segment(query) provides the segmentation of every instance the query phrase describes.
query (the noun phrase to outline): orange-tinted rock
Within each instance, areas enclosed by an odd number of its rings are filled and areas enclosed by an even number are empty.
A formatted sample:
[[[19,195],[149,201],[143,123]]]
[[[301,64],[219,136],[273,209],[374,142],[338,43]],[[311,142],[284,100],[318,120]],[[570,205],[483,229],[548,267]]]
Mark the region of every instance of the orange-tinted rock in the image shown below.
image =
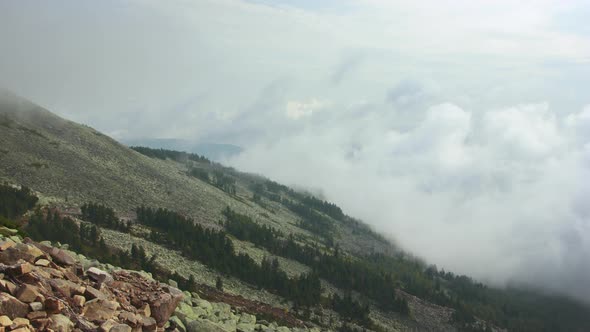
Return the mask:
[[[44,304],[45,308],[48,313],[60,313],[65,307],[64,303],[61,301],[57,299],[51,298],[47,298],[49,299],[46,299]]]
[[[87,286],[84,295],[87,300],[97,299],[101,299],[105,298],[105,296],[102,292],[91,286]]]
[[[14,319],[18,317],[24,317],[28,314],[29,310],[29,306],[26,304],[20,301],[16,298],[8,294],[4,293],[0,293],[0,313],[7,316],[11,319]]]
[[[82,295],[85,291],[84,287],[68,280],[60,279],[50,279],[49,283],[54,292],[63,294],[67,297],[71,297],[75,295]]]
[[[86,299],[84,296],[79,295],[75,295],[72,300],[76,306],[81,308],[82,307],[85,305]]]
[[[27,314],[27,318],[30,320],[34,320],[43,318],[47,318],[47,313],[44,311],[34,311]]]
[[[14,264],[11,266],[7,267],[5,271],[9,274],[16,277],[17,276],[21,276],[21,275],[29,273],[33,271],[33,267],[30,263],[26,262],[22,263],[18,263]]]
[[[44,267],[48,267],[50,265],[50,261],[46,259],[42,258],[43,259],[38,259],[35,263],[35,265]]]
[[[25,318],[20,317],[16,317],[18,318],[13,319],[13,322],[10,327],[13,331],[14,330],[21,327],[25,327],[29,326],[29,320]]]
[[[168,291],[168,293],[160,293],[158,297],[154,301],[150,302],[151,315],[157,322],[159,326],[163,326],[168,320],[176,308],[176,307],[184,297],[181,291],[175,288],[171,287],[165,287]]]
[[[91,321],[102,321],[110,319],[115,315],[115,312],[119,306],[118,302],[100,299],[95,299],[87,302],[86,303],[83,310],[83,316],[87,319]]]
[[[15,284],[7,280],[0,280],[0,291],[3,292],[13,295],[16,293],[17,287]]]
[[[0,251],[3,251],[11,247],[13,247],[17,244],[16,243],[10,240],[3,240],[1,241],[0,242]]]
[[[42,318],[38,319],[35,319],[31,321],[31,325],[37,330],[45,330],[47,326],[51,323],[51,320],[48,318]]]
[[[35,301],[40,294],[39,291],[38,287],[32,285],[26,284],[24,284],[18,288],[16,296],[19,300],[25,303],[30,303]]]
[[[90,267],[86,272],[89,277],[100,285],[114,281],[113,277],[110,274],[95,267]]]
[[[51,322],[49,326],[49,328],[50,328],[56,332],[71,332],[74,327],[74,325],[69,318],[61,314],[55,314],[50,317]]]
[[[7,316],[6,315],[2,315],[1,317],[0,315],[0,326],[5,327],[10,326],[12,324],[12,320]]]
[[[152,317],[142,317],[141,322],[140,321],[143,331],[155,331],[157,328],[157,324],[156,320]]]

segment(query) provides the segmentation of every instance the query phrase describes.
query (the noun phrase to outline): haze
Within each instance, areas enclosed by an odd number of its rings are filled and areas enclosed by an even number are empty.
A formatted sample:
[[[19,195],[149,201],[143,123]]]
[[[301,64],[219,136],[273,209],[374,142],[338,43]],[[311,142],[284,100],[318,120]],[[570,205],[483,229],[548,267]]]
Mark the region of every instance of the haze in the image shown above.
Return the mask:
[[[275,0],[261,1],[216,0],[206,1],[0,1],[0,85],[65,117],[90,125],[118,139],[171,138],[240,145],[246,151],[225,162],[242,170],[263,174],[280,182],[321,191],[325,197],[392,238],[403,248],[441,267],[495,284],[520,283],[586,300],[590,297],[590,102],[588,91],[590,84],[590,6],[584,1],[403,1],[368,0],[318,1]]]

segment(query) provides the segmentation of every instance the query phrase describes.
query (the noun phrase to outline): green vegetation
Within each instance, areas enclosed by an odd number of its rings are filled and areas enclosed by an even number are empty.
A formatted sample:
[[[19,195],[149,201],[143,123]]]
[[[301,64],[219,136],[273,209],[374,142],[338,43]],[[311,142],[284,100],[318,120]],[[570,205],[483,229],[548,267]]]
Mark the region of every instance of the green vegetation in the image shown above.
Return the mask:
[[[339,254],[339,250],[335,250],[332,254],[321,252],[317,247],[303,246],[296,243],[292,236],[285,240],[279,239],[285,237],[282,233],[267,226],[258,225],[249,217],[235,212],[228,207],[223,212],[226,218],[224,226],[228,232],[241,240],[248,241],[266,248],[271,253],[298,261],[310,267],[321,277],[331,282],[335,285],[346,291],[354,290],[366,295],[376,301],[382,309],[394,311],[404,314],[409,314],[409,308],[405,299],[397,297],[395,291],[395,284],[392,276],[359,261],[345,258]]]
[[[363,326],[370,326],[372,323],[369,317],[370,311],[368,304],[362,305],[352,299],[351,293],[347,293],[343,298],[337,295],[333,295],[331,299],[331,307],[338,313],[343,317],[351,321],[353,321]]]
[[[152,229],[150,240],[181,251],[186,257],[198,260],[220,272],[228,274],[249,283],[259,286],[293,301],[296,305],[309,306],[319,303],[321,291],[319,278],[314,274],[306,274],[290,279],[284,271],[280,270],[277,259],[272,261],[265,259],[260,266],[248,255],[235,253],[232,242],[226,236],[224,232],[207,229],[197,224],[192,220],[176,213],[165,209],[154,209],[146,207],[140,207],[136,209],[138,222]]]
[[[274,254],[295,260],[311,267],[319,275],[345,291],[355,290],[376,301],[381,309],[409,314],[408,303],[394,294],[396,285],[408,293],[438,304],[457,309],[452,319],[459,325],[470,329],[476,317],[492,322],[499,326],[518,331],[566,331],[575,330],[584,319],[587,308],[565,298],[542,296],[534,293],[516,289],[502,290],[488,287],[468,277],[438,270],[434,267],[425,267],[423,263],[401,256],[393,257],[381,254],[373,254],[357,259],[343,257],[336,247],[331,254],[323,253],[316,247],[298,245],[290,235],[286,240],[282,233],[267,226],[258,225],[250,218],[226,208],[223,212],[227,219],[223,224],[228,232],[241,240],[248,241],[265,248]]]
[[[27,211],[34,207],[38,200],[38,198],[26,187],[16,188],[6,184],[2,184],[0,187],[0,216],[6,219],[14,219],[20,216]]]
[[[177,151],[164,149],[155,149],[146,147],[132,146],[130,148],[138,152],[151,158],[155,158],[163,160],[170,159],[176,161],[182,161],[189,160],[209,164],[212,162],[205,157],[197,154]]]
[[[124,232],[128,232],[130,228],[129,224],[122,221],[116,217],[114,210],[105,206],[101,204],[95,203],[86,203],[81,206],[82,219],[91,222],[96,225],[120,231]]]
[[[31,217],[25,229],[32,239],[39,241],[48,240],[56,242],[67,243],[71,249],[86,256],[95,258],[103,262],[129,269],[144,270],[154,273],[160,280],[164,280],[167,275],[166,271],[162,271],[154,262],[156,257],[147,258],[144,248],[133,245],[131,251],[128,252],[107,247],[101,235],[100,230],[96,225],[88,224],[83,223],[79,224],[70,218],[60,216],[58,212],[48,210],[44,211],[38,209]]]

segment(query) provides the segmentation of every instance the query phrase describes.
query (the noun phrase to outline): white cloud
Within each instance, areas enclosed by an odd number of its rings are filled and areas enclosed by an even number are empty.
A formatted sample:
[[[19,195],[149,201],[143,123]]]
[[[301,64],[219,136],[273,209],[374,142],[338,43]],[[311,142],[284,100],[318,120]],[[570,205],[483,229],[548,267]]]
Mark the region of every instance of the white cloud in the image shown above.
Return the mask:
[[[307,117],[311,116],[314,112],[318,111],[328,106],[329,104],[328,102],[322,101],[316,99],[312,99],[308,101],[288,101],[286,107],[286,116],[292,119],[296,120],[303,117]]]
[[[268,175],[282,182],[322,188],[325,195],[354,215],[361,217],[394,237],[404,247],[443,267],[501,285],[510,282],[519,282],[565,293],[581,299],[588,297],[590,270],[578,268],[576,264],[589,258],[590,235],[588,225],[590,213],[578,203],[590,191],[588,166],[584,166],[585,147],[573,140],[566,127],[561,127],[554,111],[545,103],[487,110],[481,117],[450,103],[442,103],[423,110],[422,120],[405,133],[393,130],[383,123],[395,122],[395,116],[383,111],[366,112],[351,119],[334,109],[324,111],[335,114],[329,127],[311,124],[293,135],[284,135],[274,144],[254,145],[231,162],[234,166]],[[572,280],[572,284],[564,285],[563,280]]]

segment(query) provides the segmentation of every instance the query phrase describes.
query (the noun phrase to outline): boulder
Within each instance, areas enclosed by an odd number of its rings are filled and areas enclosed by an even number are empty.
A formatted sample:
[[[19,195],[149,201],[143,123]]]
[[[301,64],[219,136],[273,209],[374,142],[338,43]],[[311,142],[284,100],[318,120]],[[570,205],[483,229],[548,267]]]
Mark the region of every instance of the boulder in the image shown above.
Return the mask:
[[[113,277],[110,274],[95,267],[90,267],[86,272],[89,277],[100,285],[114,281]]]
[[[26,327],[30,325],[29,319],[18,317],[14,319],[13,318],[13,322],[10,327],[13,330],[23,327]]]
[[[85,294],[86,288],[78,284],[68,280],[60,279],[52,279],[48,282],[55,293],[60,293],[69,298],[75,295],[80,295]]]
[[[43,252],[36,248],[26,244],[18,243],[0,252],[0,263],[8,265],[13,265],[17,263],[21,260],[32,263],[39,257],[43,255]]]
[[[195,320],[190,322],[189,322],[187,326],[186,327],[186,331],[189,332],[225,332],[222,328],[212,322],[211,322],[207,320]]]
[[[38,287],[32,285],[26,284],[24,284],[19,287],[17,291],[16,296],[19,300],[25,303],[30,303],[35,302],[35,301],[40,294],[39,289]]]
[[[144,304],[138,308],[137,311],[137,312],[143,316],[148,317],[152,316],[151,315],[151,310],[149,304]]]
[[[129,326],[125,324],[115,324],[110,330],[110,332],[131,332],[132,330],[133,329]]]
[[[7,239],[5,240],[0,241],[0,251],[3,251],[7,249],[15,246],[17,244],[11,240]]]
[[[157,327],[157,323],[155,319],[152,317],[142,317],[141,321],[140,321],[142,328],[143,331],[156,331]]]
[[[256,324],[250,324],[238,323],[236,327],[236,331],[239,332],[252,332],[256,330]]]
[[[252,324],[252,325],[256,324],[256,316],[246,313],[242,313],[238,321],[239,323],[248,324]]]
[[[0,235],[7,236],[13,236],[17,234],[18,234],[18,230],[9,228],[4,226],[0,226]]]
[[[51,315],[50,319],[51,321],[49,328],[50,328],[56,332],[69,332],[73,330],[74,326],[74,325],[69,318],[61,314],[54,314],[56,315]]]
[[[33,311],[26,315],[29,320],[35,320],[45,318],[47,318],[47,313],[44,311]]]
[[[30,302],[29,305],[32,311],[39,311],[43,310],[43,303],[39,302]]]
[[[138,324],[138,318],[134,313],[127,311],[123,311],[118,315],[119,321],[125,323],[129,325],[134,326]]]
[[[212,313],[213,309],[211,303],[205,300],[199,299],[195,300],[197,301],[193,301],[193,302],[196,306],[201,308],[209,315]]]
[[[175,288],[171,287],[164,287],[164,289],[169,291],[166,293],[159,293],[154,301],[150,302],[151,317],[155,319],[157,323],[160,327],[164,325],[172,314],[177,306],[183,298],[183,293],[179,290]]]
[[[102,292],[91,286],[87,286],[85,291],[84,294],[84,295],[87,300],[98,299],[103,299],[106,297],[105,296]]]
[[[112,319],[109,319],[100,325],[100,331],[105,332],[109,332],[111,329],[113,327],[119,323]]]
[[[45,300],[44,305],[45,309],[50,313],[54,313],[56,314],[61,312],[65,307],[64,303],[58,299],[53,298],[49,298]]]
[[[16,298],[8,294],[4,293],[0,293],[0,313],[7,316],[11,319],[14,319],[18,317],[26,317],[30,310],[28,305],[22,302]]]
[[[186,332],[186,328],[184,323],[183,322],[180,318],[176,316],[172,316],[169,321],[171,326],[171,328],[175,328],[179,331],[182,332]]]
[[[17,288],[17,286],[13,283],[7,280],[0,280],[0,292],[3,292],[8,293],[12,295],[15,295]]]
[[[39,318],[41,319],[36,319],[31,321],[31,325],[35,328],[36,331],[42,331],[46,330],[51,323],[51,319],[49,318]]]
[[[38,259],[35,263],[35,265],[43,267],[46,267],[50,265],[50,261],[46,259],[45,259],[41,258],[43,259]]]
[[[1,316],[0,317],[0,326],[2,327],[6,327],[11,325],[12,324],[12,320],[7,316],[5,315]]]
[[[119,308],[119,303],[115,301],[111,301],[102,299],[96,299],[86,302],[83,311],[83,316],[87,319],[91,321],[104,321],[113,318],[117,309]]]
[[[74,295],[72,299],[74,304],[78,307],[80,308],[84,306],[86,301],[86,299],[84,296],[78,295]]]
[[[183,302],[178,305],[175,311],[175,314],[179,320],[183,322],[185,325],[189,322],[193,320],[196,320],[200,318],[200,316],[206,316],[204,315],[200,315],[200,313],[205,313],[203,312],[205,311],[200,308],[196,307],[196,308],[190,306]]]
[[[22,263],[21,259],[17,260],[21,263],[17,263],[8,267],[5,269],[6,273],[7,273],[15,277],[21,276],[22,275],[27,274],[33,271],[33,267],[30,263],[26,262]],[[4,251],[7,252],[9,251]]]

